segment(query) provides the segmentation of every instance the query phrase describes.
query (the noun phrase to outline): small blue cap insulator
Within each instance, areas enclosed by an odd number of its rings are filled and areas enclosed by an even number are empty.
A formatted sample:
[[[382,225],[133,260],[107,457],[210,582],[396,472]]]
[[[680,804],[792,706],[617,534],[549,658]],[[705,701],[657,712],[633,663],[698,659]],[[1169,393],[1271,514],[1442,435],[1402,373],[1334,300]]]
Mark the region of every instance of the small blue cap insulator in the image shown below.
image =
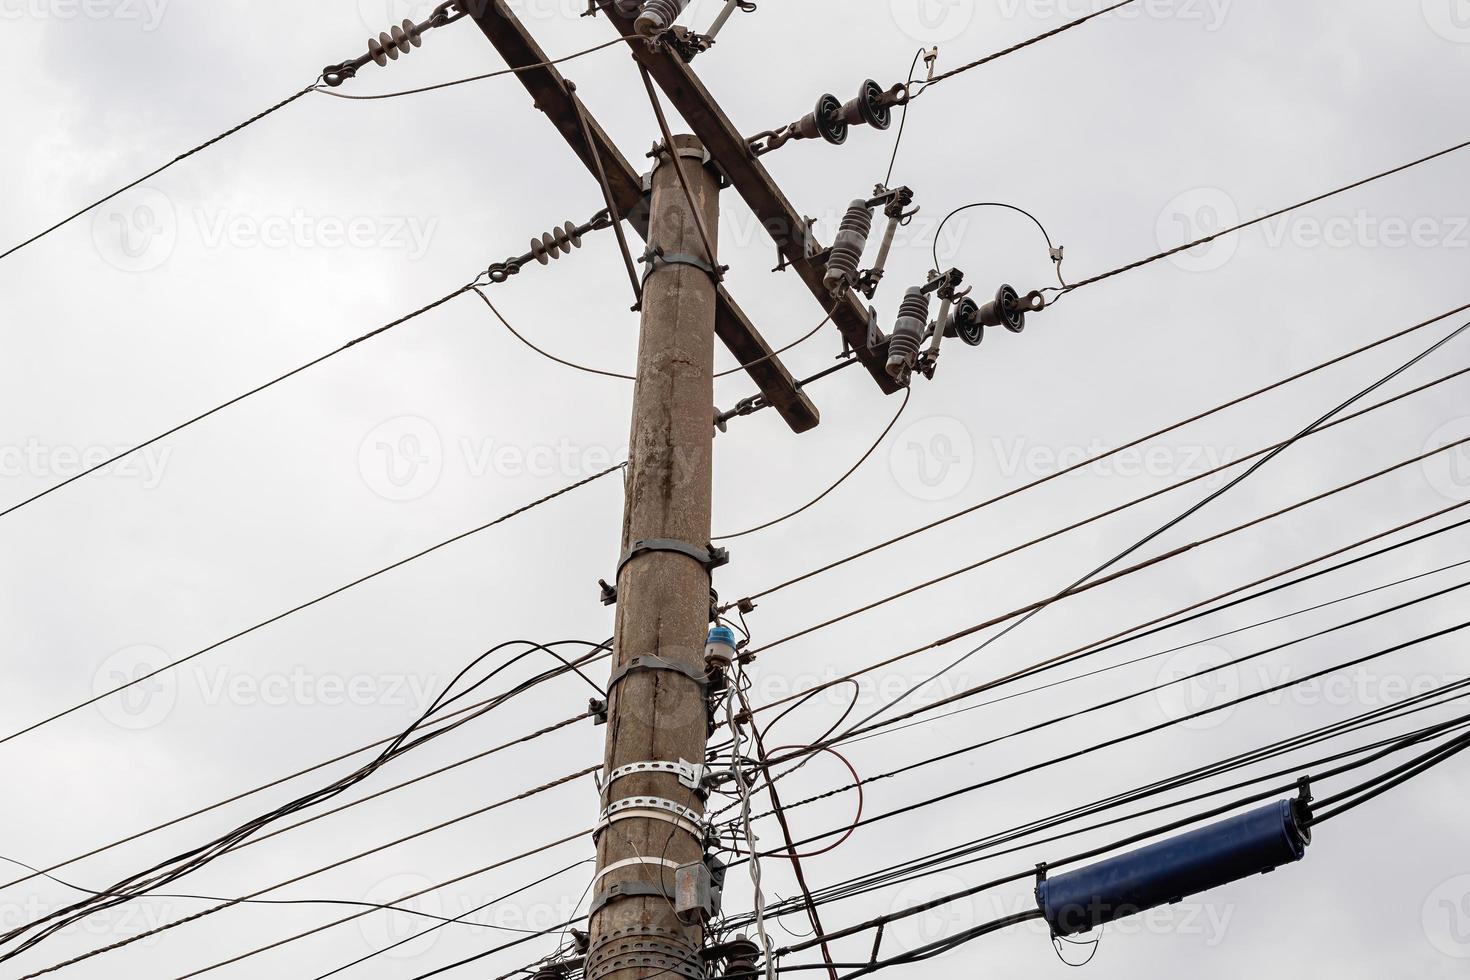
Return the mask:
[[[723,626],[717,626],[710,629],[705,650],[706,660],[725,665],[732,663],[737,655],[736,638],[733,630]]]

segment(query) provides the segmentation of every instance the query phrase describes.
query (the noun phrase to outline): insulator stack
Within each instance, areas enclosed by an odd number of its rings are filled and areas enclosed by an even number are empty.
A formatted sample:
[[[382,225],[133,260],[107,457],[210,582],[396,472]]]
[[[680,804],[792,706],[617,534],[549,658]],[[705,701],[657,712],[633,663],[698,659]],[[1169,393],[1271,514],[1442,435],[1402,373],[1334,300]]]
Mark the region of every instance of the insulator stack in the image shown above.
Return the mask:
[[[747,980],[757,972],[761,953],[760,947],[743,935],[739,935],[728,947],[725,976],[747,978]]]
[[[830,253],[827,270],[824,276],[824,285],[835,298],[856,282],[859,265],[871,232],[873,215],[865,200],[858,199],[852,202],[841,223]]]
[[[577,227],[569,221],[561,227],[552,229],[538,238],[531,239],[530,253],[540,264],[547,265],[551,261],[569,253],[574,249],[581,247],[582,237]]]
[[[929,296],[921,287],[910,287],[907,291],[901,305],[894,331],[890,339],[889,358],[886,367],[888,374],[896,380],[902,382],[915,366],[928,321]]]
[[[884,101],[885,91],[875,80],[868,79],[862,85],[856,98],[843,105],[841,112],[843,119],[850,125],[868,125],[880,131],[887,130],[891,125],[892,120],[891,107]]]
[[[1005,284],[998,289],[994,299],[981,306],[978,314],[979,322],[986,326],[1001,326],[1014,333],[1022,333],[1025,327],[1025,313],[1031,308],[1030,297],[1023,301],[1012,286]]]
[[[390,32],[383,32],[376,38],[370,38],[368,44],[368,54],[378,66],[386,66],[390,60],[397,60],[400,55],[410,53],[413,48],[422,46],[422,30],[410,20],[405,19],[400,26],[394,26]]]
[[[635,31],[642,37],[654,37],[670,30],[690,0],[648,0],[635,22]]]

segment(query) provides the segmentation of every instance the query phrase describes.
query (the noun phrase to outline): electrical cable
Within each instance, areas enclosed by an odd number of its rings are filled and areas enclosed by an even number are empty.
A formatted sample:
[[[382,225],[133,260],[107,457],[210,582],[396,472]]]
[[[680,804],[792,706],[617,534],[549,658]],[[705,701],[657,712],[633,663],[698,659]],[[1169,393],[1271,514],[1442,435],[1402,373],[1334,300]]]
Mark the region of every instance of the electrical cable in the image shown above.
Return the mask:
[[[215,839],[119,881],[104,892],[110,899],[86,901],[67,906],[0,934],[0,944],[15,942],[18,946],[0,954],[0,961],[8,960],[91,913],[108,909],[179,879],[238,847],[270,823],[336,796],[364,780],[396,757],[463,725],[541,683],[577,669],[566,662],[548,645],[509,640],[478,656],[453,679],[436,700],[377,757],[346,776],[241,825]],[[563,661],[564,667],[537,675],[500,695],[493,704],[448,726],[410,740],[414,733],[440,709],[489,682],[504,671],[535,652],[545,652]],[[246,896],[251,899],[266,893],[507,804],[570,782],[593,771],[589,769],[554,781],[517,797],[501,801],[466,815]],[[501,649],[517,645],[529,646],[454,697],[448,695],[466,674]],[[137,934],[106,949],[116,948],[232,906],[245,899],[237,899],[149,932]],[[596,650],[582,659],[596,655]]]
[[[1451,316],[1470,310],[1470,304],[1465,304],[1327,360],[1152,432],[1025,484],[812,570],[763,589],[722,607],[722,611],[753,602],[879,551],[1062,477],[1087,468],[1126,451],[1156,440],[1175,431],[1282,388],[1290,384],[1431,326]]]
[[[619,37],[610,41],[577,51],[562,57],[532,64],[504,69],[420,87],[380,94],[360,95],[346,94],[332,89],[314,85],[314,90],[321,94],[347,100],[362,101],[384,100],[445,89],[461,85],[559,65],[614,46],[635,38]]]
[[[1173,678],[1069,712],[1050,716],[1009,732],[956,748],[862,779],[861,783],[868,784],[905,774],[1025,735],[1079,719],[1217,672],[1235,668],[1241,665],[1378,619],[1470,588],[1470,579],[1353,619],[1235,658],[1227,660],[1192,673]],[[852,787],[845,786],[816,797],[787,805],[788,810],[847,791]]]
[[[859,469],[876,451],[896,425],[907,407],[912,392],[912,388],[905,388],[902,402],[892,418],[873,443],[843,475],[814,498],[791,512],[756,526],[738,532],[711,536],[713,541],[726,541],[746,536],[780,524],[803,513],[824,499],[837,489]]]
[[[771,360],[797,347],[813,337],[826,325],[831,321],[834,311],[829,311],[823,319],[808,332],[782,347],[758,358],[741,364],[734,368],[715,373],[713,377],[717,380],[732,375],[745,372],[751,368]],[[795,385],[799,390],[805,382]]]
[[[1041,291],[1059,294],[1047,303],[1079,289],[1148,265],[1261,223],[1269,221],[1289,213],[1443,157],[1470,146],[1469,140],[1431,154],[1289,206],[1246,221],[1183,245],[1166,250],[1098,275],[1093,276],[1060,289],[1052,286]]]
[[[940,223],[934,234],[934,239],[931,246],[934,268],[937,272],[941,267],[937,249],[943,229],[951,219],[968,210],[985,207],[992,207],[1006,209],[1019,213],[1031,220],[1041,232],[1047,244],[1049,254],[1054,265],[1058,280],[1065,289],[1067,285],[1062,274],[1062,251],[1055,246],[1045,226],[1031,212],[1012,204],[997,202],[976,202],[959,207],[950,212]]]
[[[34,873],[0,885],[2,890],[68,866],[246,798],[282,785],[290,781],[371,750],[392,743],[397,736],[389,736],[211,804],[46,867]],[[593,717],[592,712],[585,712],[515,739],[419,778],[423,779],[550,734]],[[437,721],[444,722],[490,704],[493,699],[488,699],[447,715]],[[357,801],[362,803],[417,781],[410,780]],[[345,809],[355,804],[349,804],[338,809]]]
[[[763,652],[953,579],[1128,510],[1177,490],[1208,479],[1285,446],[1287,442],[1277,442],[1202,472],[1053,530],[896,592],[890,593],[870,602],[783,636],[759,649]],[[1308,437],[1323,433],[1469,374],[1467,367],[1333,421],[1313,431]]]
[[[1134,0],[1120,0],[1120,1],[1017,44],[933,77],[927,81],[915,97],[934,85],[1017,52],[1068,31],[1134,2]]]
[[[237,125],[195,147],[180,154],[161,166],[134,180],[64,218],[42,231],[0,253],[0,261],[57,230],[79,217],[185,160],[290,105],[316,89],[320,79],[311,85],[299,91]]]
[[[880,731],[847,740],[851,744],[905,730],[915,726],[949,719],[957,715],[1059,687],[1152,660],[1268,625],[1279,623],[1295,617],[1320,610],[1470,564],[1468,559],[1442,566],[1346,596],[1330,600],[1210,636],[1203,639],[1171,647],[1149,654],[1003,696],[907,725],[885,728]],[[1097,649],[1086,647],[1089,656],[1142,638],[1134,637],[1128,640],[1114,642],[1103,648]],[[968,690],[944,699],[943,703],[952,703],[979,692]],[[1214,609],[1182,621],[1186,622],[1221,610]],[[1279,586],[1267,591],[1274,592],[1285,586]],[[1231,606],[1247,600],[1236,600]],[[989,689],[992,685],[988,683],[983,688]],[[1314,577],[1324,573],[1320,572],[1308,577]]]
[[[1045,670],[1121,644],[1197,618],[1193,617],[1147,633],[1107,646],[1098,646],[1128,635],[1138,630],[1189,611],[1196,606],[1203,605],[1235,594],[1278,577],[1298,571],[1366,544],[1446,513],[1470,506],[1470,500],[1433,513],[1416,520],[1354,542],[1345,546],[1224,593],[1211,599],[1184,608],[1154,620],[1118,633],[1060,656],[1044,659],[1031,667],[975,687],[962,693],[962,697],[968,697],[1041,672]],[[935,704],[923,707],[869,726],[852,729],[840,736],[823,740],[822,744],[839,744],[916,717],[945,704],[952,703],[956,698],[948,698]],[[1431,533],[1382,551],[1356,559],[1298,580],[1305,581],[1338,569],[1418,541],[1433,535],[1463,526],[1469,521],[1431,532]],[[772,765],[779,765],[793,760],[797,754],[773,760]],[[1232,603],[1219,609],[1209,610],[1199,615],[1207,615],[1238,603]],[[1287,583],[1279,588],[1284,588],[1297,583]],[[1273,589],[1259,594],[1264,595],[1277,590]],[[766,708],[782,703],[778,701]],[[1248,601],[1252,596],[1239,601]]]
[[[906,127],[909,100],[905,99],[899,108],[899,122],[887,171],[882,186],[890,189],[898,154],[901,146]],[[912,85],[915,80],[914,75],[919,61],[927,51],[921,47],[916,52],[906,76],[906,87]]]
[[[595,368],[579,364],[562,358],[546,351],[529,340],[513,327],[483,291],[477,287],[473,291],[490,310],[501,324],[520,342],[538,354],[554,362],[581,372],[628,381],[636,381],[635,376]]]
[[[1204,497],[1081,577],[1049,601],[1029,611],[929,678],[909,688],[903,693],[856,723],[855,728],[884,714],[915,693],[1026,623],[1054,602],[1087,587],[1087,583],[1099,584],[1108,580],[1096,577],[1205,508],[1249,479],[1296,443],[1324,426],[1333,418],[1426,359],[1470,329],[1469,321],[1373,383],[1330,410],[1255,462],[1242,473]],[[1453,447],[1457,443],[1422,455],[1413,463]],[[1305,501],[1279,513],[1285,513],[1309,502]],[[1185,547],[1196,547],[1212,539]],[[970,630],[957,635],[968,635],[975,630]]]
[[[1470,720],[1470,715],[1462,715],[1450,722],[1386,742],[1387,747],[1364,759],[1300,778],[1294,783],[1289,783],[1203,813],[1199,813],[1111,844],[1047,863],[1048,868],[1055,868],[1089,859],[1265,800],[1363,768],[1432,737],[1465,726]],[[841,930],[825,938],[841,938],[930,910],[1002,885],[1035,877],[1035,867],[934,899]],[[997,857],[1092,832],[1103,828],[1227,793],[1274,778],[1274,773],[1142,813],[1131,814],[1106,823],[1078,829],[990,856]],[[1355,750],[1307,765],[1313,767],[1358,754],[1363,750]],[[806,949],[810,940],[778,951],[777,956]],[[1307,767],[1298,766],[1286,771],[1300,772]]]
[[[0,519],[64,487],[117,462],[224,410],[341,354],[357,345],[393,329],[430,311],[471,290],[473,283],[461,287],[428,304],[400,318],[360,336],[314,359],[207,410],[103,461],[85,468],[55,484],[17,503],[0,510]]]
[[[862,827],[944,802],[1008,780],[1075,759],[1230,708],[1318,679],[1332,672],[1358,666],[1407,649],[1451,635],[1470,627],[1470,619],[1457,624],[1332,666],[1323,670],[1304,675],[1176,718],[1087,746],[1056,757],[910,804],[863,819],[857,826]],[[830,831],[797,842],[802,846],[819,841],[843,831]]]
[[[462,922],[469,916],[521,894],[531,888],[552,880],[585,864],[592,863],[594,859],[584,859],[488,901],[465,912],[453,919],[448,919],[424,930],[412,934],[385,947],[380,948],[318,976],[313,980],[326,980],[362,963],[437,931],[447,925]],[[539,936],[539,932],[532,930],[514,930],[528,932]]]
[[[365,908],[380,911],[397,911],[408,915],[437,920],[440,925],[457,924],[501,931],[525,932],[529,931],[459,919],[453,919],[416,909],[372,902],[337,899],[245,899],[238,904],[259,905],[336,905]],[[111,893],[97,891],[43,872],[28,863],[0,854],[0,860],[32,871],[35,876],[44,877],[69,889],[97,897],[122,897]],[[153,892],[146,897],[215,902],[229,902],[233,900],[216,896]]]
[[[316,605],[350,589],[467,538],[513,519],[533,509],[622,469],[628,464],[622,462],[568,485],[479,526],[463,532],[356,579],[226,637],[190,654],[157,668],[0,738],[2,745],[95,703],[213,651],[236,639],[246,636],[298,612]]]
[[[1076,596],[1156,566],[1166,561],[1259,525],[1335,495],[1360,486],[1441,453],[1470,443],[1468,437],[1455,443],[1406,460],[1359,479],[1267,514],[1135,564],[1067,592],[1066,597]],[[854,672],[848,676],[859,676],[943,646],[958,639],[1009,621],[1018,624],[1034,613],[1056,602],[1056,597],[1033,601],[1026,605],[983,621],[920,647],[914,648]],[[921,687],[951,669],[1001,636],[997,634],[953,664],[917,685],[906,689],[905,694],[887,703],[883,708],[867,715],[835,740],[839,741],[870,730],[869,723]],[[1466,506],[1467,502],[1445,510]],[[931,705],[921,710],[933,710]]]

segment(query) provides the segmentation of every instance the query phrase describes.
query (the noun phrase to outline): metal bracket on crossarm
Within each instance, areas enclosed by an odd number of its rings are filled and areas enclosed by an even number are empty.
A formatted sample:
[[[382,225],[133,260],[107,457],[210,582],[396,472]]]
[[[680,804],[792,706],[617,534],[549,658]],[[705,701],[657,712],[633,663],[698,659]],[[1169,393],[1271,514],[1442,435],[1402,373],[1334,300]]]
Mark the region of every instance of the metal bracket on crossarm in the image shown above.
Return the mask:
[[[710,545],[702,548],[676,539],[650,538],[635,540],[619,562],[614,578],[617,583],[624,567],[633,560],[645,554],[660,552],[670,552],[682,554],[695,560],[709,573],[729,563],[728,550]],[[600,579],[602,604],[611,605],[617,603],[617,587]]]

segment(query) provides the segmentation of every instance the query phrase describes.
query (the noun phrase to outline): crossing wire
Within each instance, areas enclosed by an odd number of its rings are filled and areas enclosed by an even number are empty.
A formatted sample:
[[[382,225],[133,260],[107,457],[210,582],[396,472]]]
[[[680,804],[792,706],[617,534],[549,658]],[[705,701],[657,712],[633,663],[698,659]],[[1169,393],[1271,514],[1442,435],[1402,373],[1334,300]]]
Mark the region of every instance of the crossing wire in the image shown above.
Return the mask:
[[[109,690],[100,693],[0,738],[2,745],[179,666],[205,655],[235,640],[248,635],[369,581],[458,542],[507,522],[545,504],[625,468],[627,463],[621,462],[542,497],[481,525],[463,532],[360,577],[230,635],[199,650],[143,674]]]
[[[1062,477],[1081,470],[1245,403],[1429,327],[1457,314],[1470,310],[1470,303],[1457,307],[1241,395],[1201,412],[1134,439],[1033,481],[829,563],[763,589],[722,607],[722,612],[764,598],[889,547]]]
[[[871,602],[786,635],[763,646],[763,652],[929,588],[1092,524],[1234,468],[1280,447],[1284,444],[1279,442],[1102,511],[1063,527],[1053,530],[900,591],[888,594]],[[1467,367],[1333,421],[1310,433],[1316,435],[1356,420],[1470,373]]]

